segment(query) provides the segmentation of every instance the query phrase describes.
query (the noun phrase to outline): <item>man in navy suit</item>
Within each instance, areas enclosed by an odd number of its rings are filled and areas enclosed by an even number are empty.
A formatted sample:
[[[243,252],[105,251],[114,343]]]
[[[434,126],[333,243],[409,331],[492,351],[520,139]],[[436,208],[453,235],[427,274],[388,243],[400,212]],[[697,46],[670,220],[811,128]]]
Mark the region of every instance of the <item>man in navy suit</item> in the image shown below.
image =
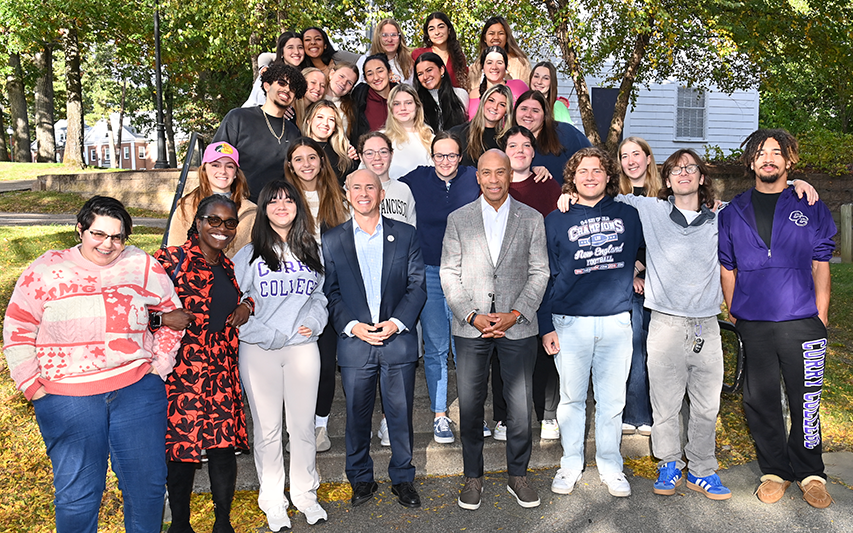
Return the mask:
[[[346,474],[353,488],[352,505],[357,506],[370,500],[378,489],[374,479],[373,462],[369,454],[371,435],[371,419],[374,408],[377,378],[380,383],[392,450],[389,471],[393,492],[404,507],[420,507],[420,499],[413,485],[415,468],[412,464],[413,444],[412,414],[415,373],[418,351],[415,324],[426,299],[424,266],[414,227],[380,216],[380,205],[384,197],[383,187],[375,175],[361,169],[347,177],[348,198],[353,208],[353,219],[325,233],[322,238],[326,272],[324,291],[327,297],[332,325],[339,335],[338,358],[347,405],[346,440]]]

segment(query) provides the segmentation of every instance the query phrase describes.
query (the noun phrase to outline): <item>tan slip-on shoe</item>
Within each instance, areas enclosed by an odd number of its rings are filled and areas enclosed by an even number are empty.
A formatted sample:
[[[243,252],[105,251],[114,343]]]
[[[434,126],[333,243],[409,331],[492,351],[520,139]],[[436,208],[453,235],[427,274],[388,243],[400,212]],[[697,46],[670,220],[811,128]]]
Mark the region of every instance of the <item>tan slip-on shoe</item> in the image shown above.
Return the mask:
[[[791,485],[790,481],[784,480],[778,476],[771,474],[767,474],[760,477],[761,483],[755,493],[762,502],[769,504],[775,503],[783,497],[787,488]]]
[[[797,484],[803,492],[803,498],[809,505],[820,509],[827,508],[833,501],[826,489],[826,482],[821,476],[809,476]]]

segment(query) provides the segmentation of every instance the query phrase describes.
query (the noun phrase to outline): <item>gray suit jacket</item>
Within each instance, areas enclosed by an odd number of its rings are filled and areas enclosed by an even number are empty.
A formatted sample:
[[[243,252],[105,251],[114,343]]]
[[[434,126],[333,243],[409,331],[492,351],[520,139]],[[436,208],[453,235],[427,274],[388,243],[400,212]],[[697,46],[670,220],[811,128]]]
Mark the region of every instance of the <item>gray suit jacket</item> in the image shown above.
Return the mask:
[[[449,214],[442,249],[440,275],[442,288],[453,315],[452,334],[466,338],[477,338],[482,334],[464,320],[471,312],[488,313],[494,293],[496,312],[509,312],[514,309],[530,320],[528,324],[515,324],[505,332],[508,339],[521,339],[539,334],[536,313],[544,294],[550,274],[543,218],[537,211],[511,198],[510,210],[500,253],[496,265],[492,262],[485,233],[480,198]]]

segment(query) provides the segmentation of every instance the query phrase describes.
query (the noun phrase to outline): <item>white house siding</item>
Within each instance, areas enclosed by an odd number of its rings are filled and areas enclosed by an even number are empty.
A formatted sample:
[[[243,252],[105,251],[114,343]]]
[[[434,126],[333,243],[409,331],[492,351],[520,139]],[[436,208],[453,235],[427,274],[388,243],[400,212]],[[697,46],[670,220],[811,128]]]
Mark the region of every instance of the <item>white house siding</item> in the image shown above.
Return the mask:
[[[707,146],[719,146],[727,156],[730,150],[737,149],[745,138],[758,127],[759,96],[757,90],[737,91],[730,95],[712,90],[706,91],[705,136],[703,140],[676,140],[676,124],[678,83],[674,81],[639,88],[635,106],[629,108],[625,118],[624,137],[637,136],[648,140],[658,162],[662,162],[675,151],[684,148],[692,148],[704,157]],[[574,85],[568,77],[558,73],[560,94],[570,99],[570,113],[575,125],[582,129]],[[590,89],[601,86],[601,79],[590,76],[586,80]]]

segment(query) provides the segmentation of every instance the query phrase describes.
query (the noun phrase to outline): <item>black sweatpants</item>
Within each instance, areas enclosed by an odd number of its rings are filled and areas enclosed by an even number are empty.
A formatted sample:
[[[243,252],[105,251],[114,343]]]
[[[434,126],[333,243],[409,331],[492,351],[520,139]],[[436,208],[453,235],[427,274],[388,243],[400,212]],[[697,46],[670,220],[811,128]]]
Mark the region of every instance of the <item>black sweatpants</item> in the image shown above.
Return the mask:
[[[745,352],[744,383],[744,405],[747,421],[756,445],[759,466],[763,474],[774,474],[787,481],[800,481],[811,475],[825,477],[822,456],[821,433],[819,412],[827,344],[827,333],[823,322],[817,317],[792,321],[774,322],[737,320],[737,329],[742,335]],[[780,372],[785,384],[791,417],[790,433],[786,440],[781,401]]]

